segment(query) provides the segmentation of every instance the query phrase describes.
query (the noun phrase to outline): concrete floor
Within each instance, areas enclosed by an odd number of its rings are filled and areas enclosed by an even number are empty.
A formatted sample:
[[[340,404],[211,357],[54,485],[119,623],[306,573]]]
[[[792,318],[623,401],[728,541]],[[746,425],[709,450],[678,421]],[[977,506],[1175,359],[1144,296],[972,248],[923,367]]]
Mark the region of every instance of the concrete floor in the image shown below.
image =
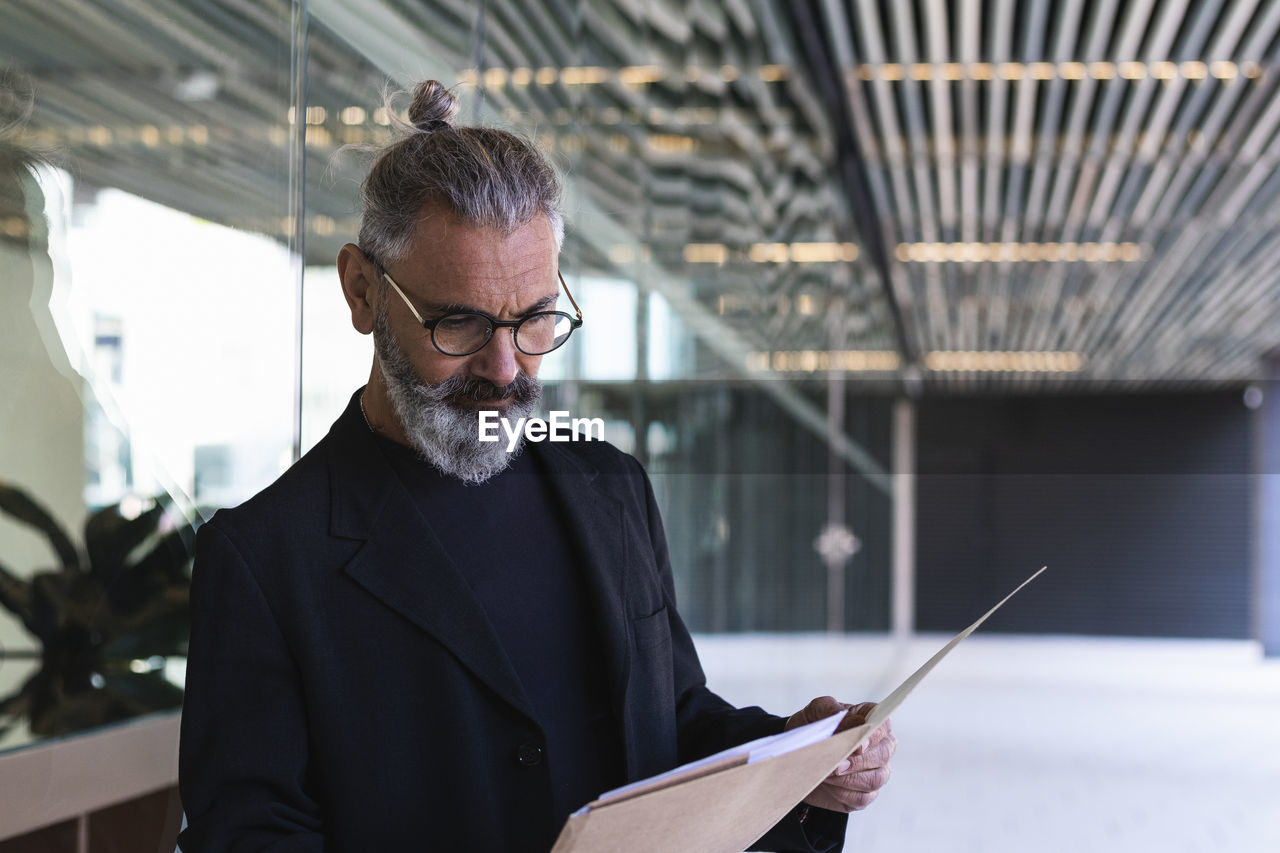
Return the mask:
[[[930,675],[892,719],[900,744],[893,765],[893,780],[870,809],[852,816],[846,848],[851,853],[938,851],[1113,853],[1277,853],[1280,849],[1280,660],[1263,660],[1256,644],[1242,642],[977,635],[966,640]],[[814,696],[830,693],[850,702],[881,698],[949,638],[927,634],[902,645],[883,637],[854,637],[737,635],[696,637],[710,685],[733,703],[762,705],[775,713],[790,713]]]

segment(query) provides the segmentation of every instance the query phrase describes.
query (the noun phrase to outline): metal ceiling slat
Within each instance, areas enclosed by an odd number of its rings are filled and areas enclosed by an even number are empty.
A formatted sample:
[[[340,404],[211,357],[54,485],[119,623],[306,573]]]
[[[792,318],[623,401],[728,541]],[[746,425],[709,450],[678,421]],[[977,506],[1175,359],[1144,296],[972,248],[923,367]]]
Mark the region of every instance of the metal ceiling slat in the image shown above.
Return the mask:
[[[1154,165],[1161,150],[1178,144],[1181,140],[1176,133],[1174,119],[1187,87],[1185,78],[1179,76],[1164,82],[1159,102],[1153,112],[1153,118],[1134,155],[1135,162]],[[1198,40],[1190,40],[1179,49],[1179,55],[1175,58],[1189,61],[1200,55],[1215,56],[1233,56],[1239,36],[1237,25],[1242,28],[1252,15],[1258,0],[1242,0],[1234,4],[1225,25],[1217,34],[1206,51]],[[1209,87],[1204,87],[1196,92],[1201,96],[1186,108],[1189,115],[1199,116],[1208,100]],[[1195,27],[1197,31],[1210,29],[1217,22],[1211,18],[1205,25]],[[1137,216],[1141,208],[1140,202],[1133,212]],[[1215,17],[1219,13],[1215,7]]]
[[[908,328],[903,307],[912,305],[908,284],[893,255],[893,245],[903,240],[890,183],[894,178],[894,169],[888,161],[872,113],[863,79],[854,71],[859,59],[849,29],[850,21],[840,0],[824,0],[823,11],[828,30],[832,35],[838,63],[836,71],[844,76],[853,135],[862,153],[864,170],[875,226],[884,244],[879,249],[886,261],[880,265],[870,262],[862,281],[864,294],[876,285],[867,281],[876,279],[885,292],[885,301],[871,304],[887,306],[882,318],[892,339],[892,331],[897,330],[895,346],[907,362],[912,360],[918,335],[915,324]],[[868,199],[851,199],[851,205],[866,203]],[[851,313],[848,322],[857,323],[857,316]],[[875,248],[868,246],[870,256],[875,256]]]
[[[1026,73],[1016,82],[1009,161],[1009,175],[1004,202],[1004,219],[1001,239],[1007,242],[1017,241],[1024,233],[1025,212],[1023,206],[1023,190],[1025,173],[1032,155],[1032,130],[1036,107],[1039,82]],[[1035,3],[1024,9],[1024,28],[1019,41],[1018,57],[1026,67],[1043,57],[1048,25],[1047,4]]]
[[[1219,254],[1224,263],[1212,270],[1212,276],[1205,279],[1206,287],[1186,290],[1183,303],[1170,306],[1169,313],[1180,318],[1179,324],[1166,323],[1161,326],[1157,344],[1166,339],[1171,342],[1184,335],[1195,337],[1213,330],[1238,326],[1259,313],[1256,309],[1266,305],[1265,291],[1273,285],[1273,275],[1280,252],[1274,241],[1275,221],[1264,227],[1226,231],[1223,242],[1230,244]]]
[[[1056,75],[1046,83],[1047,92],[1043,100],[1042,116],[1033,164],[1032,174],[1028,196],[1025,232],[1031,240],[1047,241],[1043,230],[1048,182],[1056,159],[1057,138],[1066,101],[1068,81]],[[1075,52],[1084,0],[1065,0],[1056,23],[1057,34],[1052,51],[1047,58],[1056,65],[1070,60]]]
[[[1231,346],[1233,336],[1243,340],[1258,337],[1261,326],[1253,326],[1243,335],[1239,330],[1256,318],[1268,317],[1266,291],[1273,286],[1272,277],[1280,258],[1280,248],[1275,239],[1279,218],[1273,213],[1264,224],[1224,231],[1219,242],[1228,244],[1214,255],[1225,263],[1203,271],[1204,288],[1187,288],[1181,295],[1182,300],[1163,309],[1170,319],[1160,325],[1158,335],[1151,338],[1151,346],[1174,352],[1183,341],[1216,338],[1225,346]],[[1277,188],[1273,187],[1269,196],[1274,198]],[[1230,330],[1235,334],[1222,334],[1222,330]],[[1271,299],[1273,311],[1277,301]]]
[[[1147,129],[1143,149],[1136,156],[1125,193],[1130,197],[1137,194],[1137,185],[1144,177],[1147,182],[1146,190],[1135,203],[1132,211],[1115,210],[1102,233],[1102,240],[1118,240],[1123,228],[1132,234],[1140,234],[1140,242],[1149,242],[1160,232],[1153,227],[1143,212],[1144,200],[1168,170],[1145,166],[1159,140],[1168,138],[1171,147],[1183,142],[1179,135],[1170,136],[1168,116],[1182,99],[1186,83],[1179,79],[1163,81],[1166,89],[1162,92],[1162,102],[1155,107],[1157,117]],[[1219,4],[1207,4],[1203,6],[1190,32],[1178,49],[1177,58],[1185,61],[1200,56],[1231,56],[1243,27],[1257,6],[1255,0],[1246,0],[1235,4],[1225,22],[1206,50],[1204,43],[1213,27],[1220,19],[1221,9]],[[1108,301],[1124,282],[1131,282],[1134,277],[1132,271],[1110,266],[1103,270],[1092,288],[1095,301]],[[1182,268],[1179,277],[1165,282],[1164,287],[1172,292],[1194,285],[1190,270]],[[1197,116],[1208,99],[1209,86],[1203,86],[1186,110]]]
[[[1002,217],[1000,207],[1005,155],[1004,150],[1008,87],[1005,80],[997,75],[987,83],[987,119],[985,135],[985,156],[982,206],[983,240],[989,242],[998,239]],[[997,0],[994,12],[988,22],[989,29],[988,40],[991,47],[990,62],[995,65],[1013,60],[1012,48],[1014,9],[1013,0]]]
[[[1124,116],[1111,147],[1111,154],[1099,180],[1087,218],[1088,227],[1102,240],[1107,240],[1104,230],[1105,223],[1112,217],[1112,204],[1119,189],[1122,175],[1128,170],[1130,154],[1139,130],[1148,118],[1148,110],[1160,84],[1148,75],[1130,86]],[[1154,17],[1153,30],[1141,58],[1149,63],[1162,60],[1171,55],[1173,41],[1182,22],[1188,0],[1173,0],[1161,4]],[[1189,53],[1197,54],[1215,21],[1221,0],[1209,0],[1202,5],[1189,37]],[[1157,122],[1146,125],[1145,132],[1154,135],[1163,133],[1165,127]],[[1159,120],[1159,112],[1150,118]]]
[[[898,102],[901,106],[906,133],[907,153],[910,165],[916,212],[919,221],[921,238],[926,241],[937,241],[939,237],[937,214],[938,207],[933,194],[929,163],[929,143],[926,119],[917,81],[908,79],[900,82],[898,88]],[[895,61],[904,65],[912,65],[918,62],[914,21],[914,3],[903,2],[889,5],[893,20],[891,44],[893,44]]]
[[[1128,98],[1119,130],[1108,144],[1110,151],[1097,182],[1085,221],[1088,238],[1103,242],[1114,242],[1129,219],[1122,204],[1115,204],[1123,179],[1129,183],[1126,198],[1132,197],[1134,184],[1147,170],[1143,164],[1130,161],[1139,129],[1145,120],[1149,121],[1145,133],[1152,136],[1163,135],[1159,113],[1151,115],[1148,111],[1160,83],[1148,76],[1128,86]],[[1186,7],[1186,0],[1175,0],[1160,5],[1154,12],[1146,45],[1141,51],[1143,60],[1148,64],[1164,60],[1171,55],[1172,42],[1182,23]],[[1202,5],[1192,30],[1183,41],[1188,50],[1197,54],[1216,16],[1215,1]],[[1113,265],[1095,270],[1091,281],[1081,281],[1079,286],[1095,293],[1113,294],[1116,278],[1122,273]],[[1048,330],[1043,330],[1026,345],[1031,349],[1041,348],[1048,337]],[[1118,99],[1122,96],[1117,81],[1111,81],[1114,86],[1107,94]],[[1118,46],[1117,57],[1138,55],[1118,52],[1130,50],[1131,42]],[[1099,139],[1109,127],[1095,128],[1094,145],[1099,145]],[[1126,26],[1125,34],[1132,34],[1138,27]],[[1061,293],[1051,293],[1050,297],[1057,298]],[[1099,325],[1104,327],[1107,322],[1104,318]]]
[[[1054,165],[1049,200],[1045,210],[1043,233],[1046,242],[1071,243],[1078,241],[1078,231],[1070,219],[1069,200],[1079,175],[1084,169],[1085,144],[1088,138],[1087,122],[1099,88],[1093,77],[1087,74],[1069,84],[1071,105]],[[1118,8],[1117,0],[1100,0],[1089,8],[1090,17],[1083,23],[1085,32],[1078,48],[1078,57],[1084,62],[1104,61]],[[1068,278],[1081,275],[1072,264],[1050,264],[1041,276],[1039,304],[1046,305],[1056,304]],[[1086,327],[1097,319],[1091,314],[1082,314],[1081,326]]]
[[[940,226],[943,239],[950,242],[958,239],[957,227],[958,213],[955,158],[950,83],[939,75],[932,75],[928,84]],[[927,50],[926,61],[935,67],[940,66],[948,60],[950,52],[948,42],[950,26],[945,0],[925,0],[924,17]]]
[[[1008,107],[1008,84],[999,74],[986,83],[987,109],[982,180],[982,242],[994,242],[999,239],[1004,217],[1000,208],[1005,174],[1005,131]],[[1013,47],[1014,6],[1012,0],[998,0],[988,23],[989,60],[994,65],[1009,62],[1014,58]],[[1009,299],[994,298],[987,305],[987,333],[997,339],[1005,338],[1010,315]],[[980,285],[985,291],[1007,261],[984,266],[978,273]],[[957,381],[966,381],[961,377],[956,377]]]
[[[849,29],[849,20],[841,0],[822,0],[823,21],[830,36],[836,64],[835,72],[846,82],[842,89],[846,94],[852,133],[862,155],[863,172],[870,199],[850,199],[851,206],[870,202],[873,211],[878,211],[879,238],[864,233],[859,235],[865,243],[875,238],[889,244],[898,242],[898,230],[893,227],[892,202],[886,181],[883,160],[879,153],[880,146],[859,77],[855,72],[857,57]],[[868,263],[860,275],[852,276],[863,298],[877,285],[885,291],[885,300],[896,303],[900,296],[895,292],[892,274],[872,260],[877,248],[890,265],[894,263],[891,244],[874,247],[864,244],[864,256],[868,256]],[[857,312],[850,311],[841,321],[847,328],[867,319],[857,317]],[[908,338],[893,345],[908,358],[912,348]],[[855,330],[848,328],[844,334],[852,339]],[[911,334],[910,330],[902,329],[903,338]]]
[[[959,240],[963,243],[976,243],[980,237],[980,181],[982,174],[983,143],[980,133],[980,82],[965,74],[963,79],[954,84],[959,101],[960,137],[959,183],[960,209]],[[960,310],[961,327],[956,340],[961,349],[976,350],[982,348],[988,318],[986,305],[975,305],[988,272],[984,264],[964,264],[957,272],[965,284]],[[958,13],[957,59],[963,67],[971,67],[981,59],[982,3],[978,0],[962,0]]]
[[[1052,225],[1050,236],[1063,243],[1083,242],[1084,215],[1101,160],[1106,158],[1107,135],[1120,103],[1124,82],[1113,78],[1094,83],[1093,74],[1087,74],[1074,85],[1074,100],[1062,150],[1062,163],[1055,177],[1047,219]],[[1120,50],[1136,50],[1142,31],[1138,23],[1147,18],[1151,4],[1127,5],[1121,10],[1112,0],[1102,0],[1093,10],[1081,56],[1085,63],[1113,63]],[[1065,293],[1077,291],[1097,272],[1090,264],[1054,264],[1044,278],[1042,304],[1057,304]],[[1080,324],[1084,330],[1101,320],[1096,314],[1086,314]],[[1111,36],[1119,29],[1121,34],[1119,44],[1110,46]],[[1122,13],[1124,22],[1117,23],[1116,15]],[[1092,365],[1094,353],[1088,352]]]
[[[1047,194],[1058,157],[1058,135],[1066,109],[1068,81],[1057,76],[1046,84],[1048,90],[1044,98],[1038,143],[1034,157],[1026,210],[1026,240],[1048,242],[1053,239],[1047,229]],[[1048,58],[1057,65],[1069,61],[1076,52],[1084,0],[1068,0],[1060,10],[1053,50]],[[1041,314],[1052,311],[1058,303],[1058,290],[1064,280],[1060,270],[1046,275],[1028,275],[1026,298],[1031,310]],[[1023,343],[1020,339],[1009,342],[1009,349],[1033,349],[1034,345]],[[1047,330],[1052,324],[1042,320],[1042,324]]]
[[[1249,126],[1260,108],[1250,104],[1263,102],[1267,94],[1255,86],[1242,96],[1243,85],[1217,88],[1217,98],[1207,119],[1199,119],[1213,89],[1201,80],[1194,91],[1191,104],[1178,118],[1169,144],[1153,172],[1144,198],[1139,201],[1134,215],[1135,221],[1144,222],[1141,242],[1155,242],[1177,213],[1182,220],[1173,239],[1178,240],[1204,226],[1191,218],[1196,210],[1188,204],[1198,194],[1192,181],[1207,186],[1216,178],[1216,167],[1202,168],[1212,150],[1225,146],[1232,151],[1239,146],[1234,140]],[[1280,25],[1280,3],[1271,2],[1257,27],[1245,40],[1238,56],[1243,60],[1261,60],[1261,53]],[[1186,144],[1191,128],[1199,126],[1203,141],[1191,147]],[[1229,117],[1233,117],[1235,129],[1222,130]],[[1241,97],[1245,98],[1245,108],[1236,107]],[[1104,299],[1109,291],[1103,290],[1099,295]],[[1164,199],[1162,204],[1155,205],[1156,198]],[[1090,346],[1092,341],[1084,341],[1081,346]]]
[[[979,240],[979,184],[982,141],[979,132],[979,82],[967,76],[959,82],[961,151],[960,188],[961,240],[969,244]],[[981,0],[961,0],[958,22],[959,29],[958,48],[958,61],[968,67],[980,59]]]
[[[1153,322],[1141,336],[1143,347],[1152,353],[1171,352],[1184,342],[1198,338],[1194,327],[1200,315],[1206,313],[1212,314],[1231,304],[1235,285],[1244,281],[1250,269],[1248,257],[1257,247],[1260,236],[1251,229],[1235,229],[1216,233],[1206,233],[1201,243],[1206,249],[1191,256],[1196,279],[1202,286],[1165,290],[1170,297],[1152,305],[1150,311]],[[1149,368],[1129,352],[1124,366],[1131,370]]]
[[[911,182],[920,223],[921,238],[926,242],[939,242],[942,238],[938,221],[938,206],[930,161],[928,124],[919,81],[908,78],[899,83],[899,103],[903,112],[906,129]],[[922,303],[926,333],[923,337],[926,347],[942,348],[950,325],[948,304],[943,283],[944,272],[936,265],[929,265],[923,270],[924,296]],[[893,17],[892,38],[896,61],[907,66],[915,65],[919,60],[915,22],[915,3],[891,3],[890,10]]]
[[[1079,174],[1068,215],[1068,223],[1075,225],[1069,233],[1076,239],[1094,238],[1087,215],[1096,191],[1100,172],[1108,158],[1112,132],[1128,88],[1128,81],[1116,76],[1104,81],[1101,90],[1101,99],[1094,112],[1090,143],[1084,157],[1084,164]],[[1150,18],[1153,0],[1139,0],[1126,6],[1119,28],[1119,39],[1107,59],[1112,62],[1125,61],[1135,55]]]
[[[1264,78],[1260,85],[1251,86],[1243,103],[1235,103],[1229,111],[1223,111],[1222,117],[1227,121],[1215,138],[1207,132],[1211,128],[1208,120],[1201,126],[1205,129],[1188,132],[1188,136],[1195,135],[1196,142],[1190,146],[1185,163],[1179,169],[1180,175],[1175,180],[1181,193],[1185,191],[1186,184],[1200,175],[1206,166],[1217,166],[1230,161],[1237,162],[1257,156],[1257,141],[1253,143],[1252,150],[1245,150],[1251,137],[1257,140],[1259,124],[1264,123],[1271,128],[1275,127],[1274,105],[1280,90],[1274,79]],[[1270,64],[1280,60],[1280,43],[1266,60]],[[1226,88],[1219,102],[1225,102],[1231,88]]]
[[[1026,225],[1026,210],[1023,203],[1023,192],[1032,154],[1031,134],[1035,113],[1039,82],[1025,73],[1017,84],[1013,124],[1001,241],[1007,243],[1033,240]],[[1017,54],[1027,67],[1043,58],[1049,23],[1046,4],[1035,4],[1024,10],[1024,23]],[[1017,294],[1025,292],[1026,269],[1024,264],[1000,264],[990,300],[997,303],[1004,302],[1012,308]],[[1017,297],[1020,310],[1012,314],[1006,337],[1011,342],[1021,339],[1041,321],[1041,313],[1033,303]]]
[[[1207,160],[1179,204],[1185,219],[1201,210],[1206,214],[1180,228],[1164,231],[1165,242],[1181,246],[1187,243],[1186,235],[1197,234],[1197,243],[1217,239],[1234,227],[1240,211],[1274,169],[1274,160],[1268,163],[1257,148],[1269,133],[1272,137],[1267,154],[1272,158],[1280,156],[1280,138],[1274,135],[1280,124],[1280,91],[1276,91],[1261,120],[1245,115],[1237,116],[1236,130],[1251,128],[1247,144],[1235,149],[1234,159],[1224,168],[1213,160]],[[1125,334],[1132,334],[1157,308],[1162,294],[1154,288],[1147,288],[1123,310],[1115,312],[1113,323]],[[1190,282],[1202,282],[1193,272],[1195,264],[1170,267],[1170,278],[1181,273]],[[1250,159],[1256,161],[1249,165],[1240,164],[1241,159],[1247,164]],[[1214,251],[1211,242],[1204,252]]]
[[[886,174],[893,201],[892,213],[897,225],[886,233],[897,233],[903,241],[912,242],[920,240],[920,226],[910,190],[910,180],[907,173],[907,153],[903,143],[904,139],[898,119],[896,101],[892,85],[879,75],[865,85],[870,89],[879,138],[878,149],[882,152],[881,169]],[[923,301],[915,298],[913,276],[899,265],[890,262],[890,287],[897,297],[907,336],[927,348]],[[860,33],[865,55],[862,60],[873,66],[882,65],[889,60],[884,49],[889,42],[883,27],[875,0],[856,0],[854,11],[855,17],[849,29]]]
[[[1093,107],[1098,85],[1092,76],[1086,75],[1072,84],[1072,109],[1064,132],[1049,203],[1046,212],[1046,229],[1054,235],[1059,242],[1070,242],[1077,239],[1068,226],[1069,198],[1085,153],[1085,141],[1089,138],[1086,124]],[[1113,30],[1118,0],[1100,0],[1092,10],[1093,14],[1081,53],[1081,59],[1085,62],[1101,61],[1105,59],[1110,34]]]

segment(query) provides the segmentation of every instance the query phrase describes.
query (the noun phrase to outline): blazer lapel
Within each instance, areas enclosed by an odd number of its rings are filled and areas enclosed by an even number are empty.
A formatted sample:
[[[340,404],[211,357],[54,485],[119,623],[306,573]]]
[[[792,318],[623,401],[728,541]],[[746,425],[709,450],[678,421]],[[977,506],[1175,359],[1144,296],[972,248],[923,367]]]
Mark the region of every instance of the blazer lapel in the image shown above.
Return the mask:
[[[579,459],[554,445],[549,443],[532,447],[542,448],[555,496],[564,513],[572,545],[582,558],[584,579],[599,639],[606,656],[610,693],[620,725],[624,723],[624,703],[630,668],[630,624],[626,608],[627,593],[626,588],[628,558],[623,527],[622,508],[618,501],[592,484],[598,473]]]
[[[367,429],[357,408],[350,407],[333,427],[330,460],[332,485],[331,534],[365,541],[344,569],[347,575],[390,608],[435,638],[496,694],[534,722],[538,722],[514,670],[488,618],[465,580],[453,565]]]

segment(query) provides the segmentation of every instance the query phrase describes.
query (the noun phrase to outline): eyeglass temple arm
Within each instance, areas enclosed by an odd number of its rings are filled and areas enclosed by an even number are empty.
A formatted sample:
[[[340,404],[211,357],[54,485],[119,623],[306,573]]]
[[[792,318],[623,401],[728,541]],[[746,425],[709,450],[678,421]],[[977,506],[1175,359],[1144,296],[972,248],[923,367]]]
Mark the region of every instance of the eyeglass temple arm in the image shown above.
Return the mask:
[[[579,325],[583,322],[582,312],[573,297],[567,286],[562,273],[558,269],[557,273],[559,280],[565,293],[575,310]]]
[[[425,327],[426,324],[424,319],[399,287],[389,275],[384,270],[383,277],[395,290],[403,300],[418,322]]]

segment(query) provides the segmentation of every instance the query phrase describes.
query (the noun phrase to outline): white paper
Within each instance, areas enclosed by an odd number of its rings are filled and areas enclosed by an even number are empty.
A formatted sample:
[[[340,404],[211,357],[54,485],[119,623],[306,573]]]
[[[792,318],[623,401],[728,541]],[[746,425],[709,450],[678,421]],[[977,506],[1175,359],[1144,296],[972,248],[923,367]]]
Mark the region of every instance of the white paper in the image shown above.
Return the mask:
[[[603,805],[608,801],[621,797],[642,786],[648,787],[667,779],[720,762],[728,758],[745,755],[748,763],[754,763],[758,761],[782,755],[824,740],[834,733],[847,711],[842,710],[826,718],[783,732],[744,743],[651,777],[609,791],[599,796],[597,805]],[[587,811],[586,806],[577,813]]]

